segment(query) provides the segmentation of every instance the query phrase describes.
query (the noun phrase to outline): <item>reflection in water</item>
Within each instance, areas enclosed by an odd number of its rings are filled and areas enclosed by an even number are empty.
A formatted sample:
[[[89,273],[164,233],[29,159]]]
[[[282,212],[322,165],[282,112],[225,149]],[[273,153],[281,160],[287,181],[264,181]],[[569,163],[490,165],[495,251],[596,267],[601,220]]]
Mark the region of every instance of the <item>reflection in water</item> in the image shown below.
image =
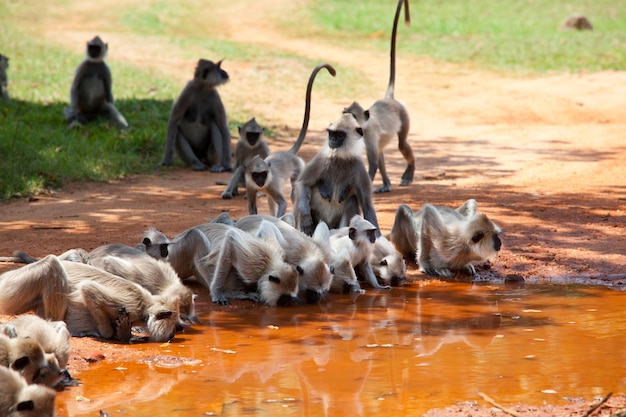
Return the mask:
[[[559,286],[532,286],[510,289],[502,286],[427,281],[388,291],[370,291],[355,298],[333,295],[326,304],[288,308],[260,307],[242,312],[225,309],[205,314],[199,332],[182,336],[179,343],[171,343],[162,357],[140,363],[101,363],[78,375],[83,385],[65,391],[58,396],[59,416],[93,416],[102,408],[112,415],[152,416],[239,415],[245,414],[311,416],[350,415],[416,415],[427,410],[477,398],[476,391],[483,391],[504,405],[522,401],[540,405],[545,401],[564,403],[566,397],[590,398],[610,392],[623,393],[626,389],[626,355],[622,336],[626,328],[623,293],[595,287]],[[77,401],[82,396],[92,401]]]

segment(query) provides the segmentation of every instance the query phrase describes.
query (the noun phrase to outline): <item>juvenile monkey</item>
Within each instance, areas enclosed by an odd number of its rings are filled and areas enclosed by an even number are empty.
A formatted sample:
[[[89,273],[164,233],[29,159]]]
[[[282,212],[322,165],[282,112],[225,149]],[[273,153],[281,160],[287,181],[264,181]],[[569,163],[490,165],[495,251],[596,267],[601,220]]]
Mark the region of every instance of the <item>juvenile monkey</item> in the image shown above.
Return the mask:
[[[262,127],[256,121],[254,117],[238,128],[239,138],[235,150],[235,169],[226,189],[221,196],[224,199],[230,199],[234,196],[239,195],[238,186],[245,185],[245,165],[254,157],[258,155],[261,158],[266,158],[270,153],[269,147],[264,139]]]
[[[312,237],[301,232],[282,220],[272,216],[260,215],[250,215],[240,219],[235,223],[236,227],[249,233],[257,234],[263,221],[274,224],[278,229],[283,239],[278,240],[284,251],[286,262],[302,270],[298,279],[298,294],[309,303],[317,303],[328,292],[331,282],[334,268],[331,264],[330,252],[328,248],[329,244],[329,234],[327,226],[325,228],[318,226]]]
[[[115,337],[124,342],[130,341],[130,329],[125,322],[132,323],[145,324],[149,333],[149,340],[159,342],[167,341],[174,337],[176,326],[179,321],[179,302],[177,298],[166,295],[153,295],[141,286],[130,281],[89,265],[77,262],[61,261],[55,255],[49,255],[42,259],[18,269],[6,272],[0,275],[0,314],[15,315],[34,310],[40,317],[55,321],[64,320],[71,335],[79,337],[90,336],[108,339]],[[121,334],[122,330],[128,330],[128,334]]]
[[[0,55],[0,97],[4,100],[9,102],[10,98],[8,91],[8,82],[7,71],[9,67],[9,58],[1,54]]]
[[[383,281],[386,285],[399,286],[406,280],[406,263],[402,256],[393,245],[386,237],[381,235],[376,240],[374,248],[369,261],[375,276]]]
[[[414,259],[419,265],[420,271],[430,275],[452,277],[456,271],[473,275],[477,274],[472,262],[483,262],[496,256],[501,247],[501,241],[499,237],[502,231],[485,214],[477,213],[477,202],[471,198],[455,210],[450,208],[425,204],[421,210],[414,212],[406,205],[400,205],[397,210],[395,220],[390,233],[390,239],[406,259]]]
[[[203,282],[209,282],[212,278],[211,272],[208,263],[208,256],[211,250],[211,244],[206,235],[199,228],[192,227],[176,236],[172,242],[166,235],[154,228],[147,229],[142,238],[142,242],[139,246],[151,256],[156,259],[166,260],[174,269],[179,278],[184,281],[191,277],[195,277]]]
[[[48,387],[36,384],[29,385],[16,371],[6,368],[0,367],[0,416],[13,417],[55,417],[55,407],[56,395],[55,391]]]
[[[229,304],[231,299],[247,299],[258,300],[270,306],[293,304],[296,300],[298,289],[298,274],[302,271],[284,261],[285,254],[278,241],[280,232],[272,223],[266,222],[260,226],[256,236],[252,235],[232,226],[218,223],[207,223],[196,226],[206,234],[210,241],[212,249],[209,261],[214,270],[211,282],[207,283],[210,290],[213,302],[223,305]],[[250,284],[257,287],[255,294],[248,291]]]
[[[221,67],[222,61],[215,62],[201,58],[196,65],[193,79],[189,81],[174,104],[168,122],[165,152],[161,165],[170,166],[172,162],[174,150],[184,163],[191,166],[193,170],[199,171],[206,170],[208,165],[212,172],[232,171],[231,162],[230,135],[228,124],[227,114],[217,89],[221,85],[229,81],[229,75]]]
[[[284,194],[284,186],[287,180],[291,181],[293,201],[293,184],[298,178],[305,165],[304,161],[297,154],[306,136],[310,117],[311,97],[312,88],[317,74],[323,67],[334,77],[337,73],[331,65],[324,63],[315,67],[308,80],[305,102],[305,111],[299,136],[294,144],[288,151],[276,152],[265,158],[256,155],[247,165],[245,172],[245,180],[249,214],[257,214],[256,198],[259,191],[265,192],[268,196],[268,203],[271,214],[280,217],[284,215],[287,207],[287,200]]]
[[[105,60],[109,46],[97,36],[87,42],[85,59],[76,69],[70,92],[70,107],[63,110],[68,122],[82,124],[93,120],[101,116],[107,117],[120,129],[128,129],[128,123],[115,106],[112,91],[112,79],[110,70]]]
[[[325,147],[310,161],[306,165],[295,185],[295,191],[293,212],[298,229],[311,236],[315,226],[323,220],[331,229],[347,226],[351,218],[356,214],[361,214],[378,229],[378,223],[372,199],[371,180],[365,168],[361,154],[363,131],[352,114],[343,113],[328,129],[328,141]],[[381,234],[377,229],[376,235]]]
[[[391,191],[391,184],[386,169],[383,150],[397,135],[399,149],[408,164],[402,176],[400,186],[407,186],[412,183],[414,177],[415,163],[414,155],[408,140],[410,121],[408,112],[405,106],[394,98],[395,76],[396,41],[397,26],[403,2],[405,6],[405,24],[410,25],[409,0],[399,0],[395,14],[391,40],[390,63],[390,77],[387,91],[384,98],[375,102],[368,110],[364,110],[355,100],[344,112],[353,114],[364,131],[365,146],[369,167],[369,176],[373,180],[379,167],[383,181],[383,185],[375,189],[374,193],[387,192]]]
[[[52,387],[57,385],[65,378],[71,379],[66,369],[69,360],[70,352],[70,334],[64,321],[51,321],[45,320],[38,316],[33,314],[24,314],[20,315],[10,322],[3,325],[5,334],[11,338],[28,338],[38,342],[44,353],[44,358],[47,364],[47,374],[41,375],[43,384]]]
[[[195,296],[191,290],[183,284],[172,266],[167,261],[155,259],[145,252],[135,248],[121,244],[110,244],[97,247],[89,255],[92,265],[103,270],[138,284],[154,295],[159,295],[178,298],[180,315],[182,320],[197,324],[197,317],[195,313]]]
[[[49,371],[48,364],[41,346],[36,340],[28,338],[10,338],[4,334],[0,334],[0,366],[7,367],[16,371],[25,379],[27,383],[43,383],[43,378],[47,376]]]
[[[330,244],[334,251],[338,253],[345,249],[348,251],[351,263],[357,274],[365,279],[375,288],[380,289],[382,288],[389,289],[389,286],[381,286],[378,282],[370,264],[370,259],[375,247],[377,227],[359,215],[354,215],[350,220],[349,226],[330,231]]]

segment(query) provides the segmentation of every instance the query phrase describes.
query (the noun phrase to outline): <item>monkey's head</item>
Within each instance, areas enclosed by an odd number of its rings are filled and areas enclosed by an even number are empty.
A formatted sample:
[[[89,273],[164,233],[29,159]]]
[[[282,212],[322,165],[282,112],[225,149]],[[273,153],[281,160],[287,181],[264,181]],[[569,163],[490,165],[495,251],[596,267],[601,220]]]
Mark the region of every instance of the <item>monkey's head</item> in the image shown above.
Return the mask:
[[[360,292],[361,290],[355,271],[350,260],[350,256],[346,249],[339,252],[333,252],[332,257],[332,264],[333,271],[331,283],[329,291],[333,293],[347,294]]]
[[[64,378],[65,374],[65,370],[62,370],[56,357],[53,353],[44,353],[44,358],[46,366],[42,368],[38,377],[34,382],[45,385],[50,387],[54,387],[61,382]]]
[[[136,248],[146,252],[149,255],[156,259],[166,259],[169,254],[168,246],[172,243],[166,235],[152,227],[144,232],[142,243],[138,244]]]
[[[263,130],[259,124],[256,121],[254,117],[238,128],[240,139],[244,143],[248,144],[251,148],[256,146],[259,142],[263,135]]]
[[[355,101],[347,107],[343,109],[343,113],[349,114],[353,115],[359,124],[362,125],[366,122],[369,117],[366,116],[366,111],[359,103]],[[369,116],[369,112],[367,115]]]
[[[300,267],[295,268],[291,265],[286,263],[281,259],[273,259],[269,268],[260,278],[257,283],[257,290],[261,301],[270,306],[286,306],[291,305],[297,302],[298,284],[299,275],[303,272]]]
[[[503,231],[485,215],[481,213],[473,216],[467,224],[463,235],[468,239],[467,244],[475,261],[483,261],[497,257],[497,255],[501,248],[502,243],[499,236]]]
[[[362,216],[357,214],[352,217],[350,221],[348,235],[351,240],[355,241],[355,244],[362,242],[368,242],[371,244],[375,244],[376,240],[376,233],[377,229],[372,223],[367,220],[365,220]]]
[[[406,279],[406,264],[402,255],[396,252],[386,256],[376,263],[371,263],[372,269],[376,277],[380,278],[386,285],[398,286],[402,285]]]
[[[331,124],[327,130],[328,134],[328,146],[333,156],[348,159],[361,156],[363,144],[363,130],[357,122],[354,116],[344,112],[337,121]]]
[[[258,189],[264,187],[267,182],[269,182],[271,162],[265,160],[258,155],[255,155],[251,161],[246,164],[246,184],[250,181],[255,184]]]
[[[229,81],[229,76],[227,72],[221,69],[222,59],[216,63],[212,61],[204,59],[200,59],[197,64],[194,74],[194,79],[201,81],[211,86],[217,86],[225,83]]]
[[[21,374],[28,383],[38,383],[42,382],[42,372],[48,366],[41,346],[35,339],[18,337],[14,339],[9,339],[10,353],[10,362],[9,367]]]
[[[318,259],[315,255],[301,261],[299,267],[301,271],[298,280],[300,293],[304,292],[307,303],[317,303],[329,291],[332,278],[332,274],[331,270],[335,268],[330,266],[322,259]]]
[[[149,334],[149,340],[155,342],[165,342],[171,340],[175,335],[176,329],[180,322],[180,313],[179,300],[176,296],[169,295],[160,295],[152,297],[153,303],[148,307],[146,323]]]
[[[16,402],[9,410],[9,415],[17,417],[55,417],[55,410],[56,392],[50,388],[36,384],[32,384],[24,387],[18,393]]]
[[[103,60],[106,56],[108,49],[108,45],[103,42],[98,35],[91,40],[87,42],[86,50],[87,58],[93,61],[99,61]]]

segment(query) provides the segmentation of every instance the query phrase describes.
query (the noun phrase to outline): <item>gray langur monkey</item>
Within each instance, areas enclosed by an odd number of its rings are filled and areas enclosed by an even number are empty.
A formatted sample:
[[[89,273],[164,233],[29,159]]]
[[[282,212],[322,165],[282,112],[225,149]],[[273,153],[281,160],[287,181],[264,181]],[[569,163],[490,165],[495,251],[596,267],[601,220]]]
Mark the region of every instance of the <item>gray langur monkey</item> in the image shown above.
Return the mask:
[[[164,155],[161,165],[168,166],[172,165],[174,151],[184,163],[191,166],[193,170],[199,171],[206,170],[209,166],[211,172],[220,172],[231,171],[231,152],[230,145],[231,141],[226,111],[218,91],[217,87],[229,81],[229,74],[221,68],[222,61],[215,62],[200,58],[194,72],[194,78],[188,82],[174,104],[168,122],[166,143]]]
[[[268,203],[271,214],[280,217],[286,213],[287,201],[284,194],[284,185],[288,179],[291,183],[293,201],[293,184],[298,178],[304,167],[305,163],[297,154],[303,143],[307,132],[310,117],[311,99],[312,88],[317,74],[322,68],[326,68],[333,77],[337,74],[335,70],[330,64],[322,63],[314,68],[309,78],[306,91],[305,106],[303,121],[299,135],[295,143],[288,151],[276,152],[263,159],[257,155],[247,165],[245,171],[245,181],[249,215],[257,214],[257,194],[260,190],[268,195]]]
[[[0,416],[15,417],[56,417],[55,407],[56,395],[55,391],[45,386],[36,384],[28,384],[18,373],[11,369],[0,367]]]
[[[245,185],[245,167],[253,157],[258,156],[264,159],[271,153],[267,144],[268,143],[264,140],[263,129],[256,121],[253,117],[243,125],[238,127],[239,138],[235,150],[235,169],[231,178],[227,185],[226,190],[220,195],[224,199],[230,199],[234,196],[239,195],[238,186]]]
[[[174,337],[179,318],[179,302],[177,298],[167,295],[154,295],[139,285],[95,267],[78,262],[62,261],[52,254],[38,261],[0,275],[0,314],[18,315],[32,310],[45,319],[56,321],[63,320],[72,336],[81,337],[89,336],[107,339],[115,338],[126,343],[131,341],[131,324],[136,323],[145,325],[149,334],[149,341],[162,342],[168,341]]]
[[[24,314],[17,317],[9,323],[0,324],[0,331],[10,338],[25,338],[34,340],[41,346],[46,364],[46,372],[40,372],[39,379],[42,384],[52,387],[62,384],[67,385],[71,384],[72,379],[66,368],[69,360],[70,352],[70,334],[64,321],[49,321],[33,314]]]
[[[49,373],[48,363],[41,346],[36,340],[28,338],[10,338],[4,334],[0,334],[0,367],[3,366],[15,370],[29,383],[41,384]]]
[[[193,324],[199,322],[195,313],[195,302],[196,296],[191,289],[183,284],[171,264],[164,260],[156,259],[140,249],[121,244],[106,244],[98,247],[91,251],[89,255],[92,265],[103,270],[136,283],[148,290],[151,294],[178,298],[181,323],[181,327],[188,322]]]
[[[212,280],[206,284],[210,291],[213,302],[223,305],[229,304],[231,299],[250,299],[261,302],[270,306],[283,305],[289,305],[297,301],[299,267],[294,267],[285,261],[285,254],[279,242],[280,232],[274,225],[265,221],[254,236],[235,227],[219,223],[207,223],[196,226],[206,234],[211,244],[211,253],[209,257],[209,262],[213,269]],[[252,291],[250,286],[256,286],[256,290]]]
[[[330,244],[334,251],[339,253],[346,248],[349,254],[351,263],[357,274],[368,282],[375,288],[380,289],[387,289],[392,288],[388,285],[382,286],[379,284],[370,264],[370,259],[373,252],[377,238],[376,232],[378,228],[370,222],[366,220],[360,215],[354,215],[350,220],[349,226],[330,231]]]
[[[1,54],[0,55],[0,98],[6,101],[10,100],[8,89],[8,82],[7,71],[9,67],[9,58]]]
[[[377,237],[374,248],[369,260],[371,266],[375,276],[388,285],[395,286],[399,286],[403,284],[406,279],[406,264],[402,254],[399,253],[395,247],[385,236],[382,235]]]
[[[387,192],[391,191],[391,183],[387,174],[384,158],[384,148],[397,136],[399,149],[408,164],[401,178],[400,186],[408,186],[413,182],[415,167],[415,160],[413,152],[408,140],[408,135],[410,127],[410,120],[408,112],[405,106],[394,98],[395,76],[396,41],[397,25],[403,2],[405,6],[405,23],[410,25],[410,17],[408,0],[399,0],[394,20],[391,42],[390,63],[390,77],[387,91],[384,98],[375,102],[368,110],[364,110],[356,101],[343,111],[353,114],[363,129],[367,158],[369,166],[369,176],[373,180],[379,167],[383,181],[383,185],[375,189],[374,193]]]
[[[474,199],[470,199],[456,209],[428,204],[415,213],[407,205],[400,205],[397,210],[395,219],[390,234],[390,240],[407,259],[412,259],[419,264],[419,269],[425,274],[450,277],[457,272],[475,275],[474,262],[483,262],[497,256],[502,244],[499,236],[503,231],[485,215],[477,212],[477,204]]]
[[[347,226],[351,218],[356,214],[360,214],[378,228],[378,222],[372,199],[372,185],[361,156],[363,131],[352,114],[343,113],[338,120],[329,126],[327,144],[314,158],[307,163],[295,185],[293,212],[298,229],[309,235],[313,233],[315,226],[323,220],[331,229]],[[377,237],[381,233],[377,229]]]
[[[238,228],[253,234],[257,234],[263,222],[268,222],[275,225],[284,239],[278,239],[284,251],[286,262],[300,269],[301,273],[298,278],[298,295],[309,303],[317,303],[329,290],[334,269],[329,250],[329,235],[328,228],[317,227],[312,237],[301,232],[291,225],[284,221],[275,217],[264,215],[250,215],[240,219],[234,224]]]
[[[211,249],[211,243],[205,234],[197,228],[193,227],[186,230],[171,240],[164,234],[155,228],[151,227],[144,232],[142,242],[137,247],[156,259],[161,259],[167,261],[174,269],[179,278],[184,281],[190,278],[194,277],[201,282],[210,282],[212,278],[212,273],[210,268],[208,259]]]
[[[65,119],[73,125],[86,123],[102,116],[108,117],[119,129],[128,129],[128,122],[115,106],[112,91],[112,79],[110,70],[105,61],[109,45],[104,43],[98,35],[97,36],[87,42],[85,59],[76,69],[70,92],[70,107],[64,109]]]

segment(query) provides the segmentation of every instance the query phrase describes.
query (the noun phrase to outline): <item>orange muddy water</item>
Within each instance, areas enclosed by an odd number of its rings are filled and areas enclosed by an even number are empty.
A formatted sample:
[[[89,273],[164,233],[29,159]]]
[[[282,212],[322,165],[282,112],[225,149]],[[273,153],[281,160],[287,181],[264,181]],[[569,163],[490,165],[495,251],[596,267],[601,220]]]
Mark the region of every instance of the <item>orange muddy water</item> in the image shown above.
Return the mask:
[[[626,352],[624,345],[626,328],[625,293],[605,287],[557,284],[509,287],[502,284],[419,281],[388,291],[370,290],[357,297],[333,295],[324,304],[286,308],[253,307],[234,310],[223,308],[201,315],[202,322],[165,345],[133,345],[129,349],[153,349],[158,346],[158,355],[126,362],[100,362],[77,374],[82,386],[69,388],[57,396],[58,416],[94,416],[102,409],[111,415],[156,416],[247,415],[291,415],[295,416],[354,415],[381,416],[414,415],[461,401],[476,401],[479,390],[504,403],[558,404],[626,390]]]

